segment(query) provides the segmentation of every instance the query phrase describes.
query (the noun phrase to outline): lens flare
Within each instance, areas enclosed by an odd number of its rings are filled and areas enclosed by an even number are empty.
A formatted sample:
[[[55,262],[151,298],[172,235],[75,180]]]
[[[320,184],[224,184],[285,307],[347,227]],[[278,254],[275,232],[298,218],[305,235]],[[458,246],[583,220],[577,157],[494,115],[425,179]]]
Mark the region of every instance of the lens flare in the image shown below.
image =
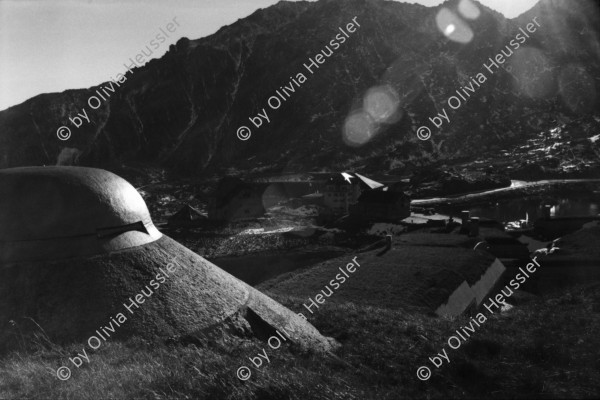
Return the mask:
[[[480,15],[480,11],[478,7],[470,0],[461,0],[458,6],[458,10],[461,15],[465,18],[472,20],[477,19]]]
[[[397,92],[393,88],[387,85],[371,88],[364,97],[363,104],[363,108],[373,119],[376,123],[384,123],[389,121],[395,117],[398,111],[399,104],[399,100]]]
[[[371,116],[363,110],[361,110],[351,114],[346,120],[344,124],[344,131],[343,138],[346,144],[355,147],[357,147],[365,144],[373,138],[377,129],[376,124]]]
[[[436,23],[439,30],[441,32],[450,40],[461,43],[468,43],[472,40],[474,36],[473,32],[463,19],[447,8],[442,8],[436,16]]]

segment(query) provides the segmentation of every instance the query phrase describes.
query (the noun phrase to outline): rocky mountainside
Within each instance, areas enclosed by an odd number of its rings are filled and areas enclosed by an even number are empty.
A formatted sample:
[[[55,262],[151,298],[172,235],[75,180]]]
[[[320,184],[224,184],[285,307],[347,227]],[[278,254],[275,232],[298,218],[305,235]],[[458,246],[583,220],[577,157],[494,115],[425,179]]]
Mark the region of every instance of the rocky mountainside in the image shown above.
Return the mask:
[[[581,124],[587,128],[579,137],[598,135],[599,118],[595,118],[600,90],[600,16],[593,2],[546,0],[512,21],[474,1],[449,0],[437,7],[378,0],[321,0],[317,2],[281,2],[223,28],[211,36],[196,40],[181,39],[161,58],[127,73],[125,82],[114,86],[109,82],[87,89],[40,95],[0,113],[0,168],[28,165],[74,164],[112,168],[131,163],[159,166],[184,174],[194,175],[222,170],[285,172],[347,168],[401,172],[417,165],[468,160],[523,144],[545,130],[564,124]],[[502,65],[488,69],[496,55],[506,51],[536,17],[537,27]],[[87,99],[111,85],[115,92],[97,110],[90,110]],[[328,46],[332,54],[310,72],[304,65]],[[90,120],[77,128],[68,121],[85,107]],[[56,130],[63,125],[71,128],[71,139],[58,140]],[[253,130],[249,140],[240,140],[235,133],[241,125]],[[431,139],[424,141],[416,137],[419,126],[431,128]],[[346,27],[355,19],[354,32]],[[281,99],[279,107],[272,97]]]

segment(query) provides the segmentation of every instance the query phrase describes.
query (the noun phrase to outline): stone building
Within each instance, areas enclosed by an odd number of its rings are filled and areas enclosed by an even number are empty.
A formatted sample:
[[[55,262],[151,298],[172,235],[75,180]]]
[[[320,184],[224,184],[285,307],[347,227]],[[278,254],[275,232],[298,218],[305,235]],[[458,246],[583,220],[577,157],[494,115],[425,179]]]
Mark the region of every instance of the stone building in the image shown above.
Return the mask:
[[[350,210],[350,205],[356,203],[360,194],[360,180],[352,175],[347,173],[339,173],[329,178],[324,185],[323,196],[323,205],[327,208],[334,214],[348,214]]]

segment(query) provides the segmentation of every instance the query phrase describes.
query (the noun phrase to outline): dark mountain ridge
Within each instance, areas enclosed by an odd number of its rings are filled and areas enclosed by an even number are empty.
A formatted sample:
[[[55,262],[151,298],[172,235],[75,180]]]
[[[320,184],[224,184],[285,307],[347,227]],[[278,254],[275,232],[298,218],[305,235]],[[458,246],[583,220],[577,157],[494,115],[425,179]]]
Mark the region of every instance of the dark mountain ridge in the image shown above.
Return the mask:
[[[164,167],[189,176],[226,169],[283,172],[359,167],[381,171],[409,169],[416,165],[474,158],[484,153],[522,144],[533,135],[561,124],[584,124],[591,131],[599,126],[592,114],[599,108],[597,94],[600,88],[599,13],[591,2],[544,1],[512,21],[476,2],[472,2],[480,14],[475,20],[460,16],[459,0],[450,0],[437,7],[377,0],[323,0],[316,2],[282,2],[241,19],[210,36],[195,40],[181,39],[160,59],[154,60],[126,75],[127,79],[98,110],[88,110],[87,99],[109,82],[91,88],[40,95],[0,113],[0,168],[28,165],[75,164],[115,169],[124,164],[137,163]],[[389,87],[400,106],[393,119],[377,125],[370,140],[361,146],[349,146],[343,137],[346,118],[362,108],[364,95],[373,87]],[[483,64],[500,52],[536,16],[541,26],[528,38],[524,48],[493,73],[486,72]],[[360,27],[311,74],[304,68],[354,17]],[[443,35],[436,22],[443,8],[453,14],[459,34],[462,20],[473,33],[469,43],[456,42]],[[446,100],[467,85],[483,70],[486,80],[457,110],[451,110]],[[269,108],[267,100],[301,72],[307,79],[275,110]],[[92,122],[75,129],[68,121],[86,106]],[[446,110],[451,121],[437,129],[429,119]],[[248,119],[265,109],[270,116],[258,129]],[[252,129],[251,139],[242,142],[236,135],[237,128],[244,124]],[[58,140],[56,131],[61,125],[70,126],[73,135],[66,141]],[[431,127],[431,140],[420,141],[415,134],[420,125]]]

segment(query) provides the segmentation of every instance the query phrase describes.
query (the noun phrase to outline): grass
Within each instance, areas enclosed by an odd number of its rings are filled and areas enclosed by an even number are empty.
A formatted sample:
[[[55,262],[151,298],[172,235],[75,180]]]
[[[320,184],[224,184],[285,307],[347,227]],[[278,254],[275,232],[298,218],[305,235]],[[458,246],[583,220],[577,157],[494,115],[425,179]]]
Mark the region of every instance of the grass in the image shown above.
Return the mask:
[[[563,294],[533,300],[501,315],[493,315],[457,350],[447,351],[451,361],[436,369],[426,359],[447,347],[446,339],[460,326],[464,326],[468,318],[445,319],[401,310],[362,306],[358,303],[336,303],[333,295],[309,320],[324,334],[335,338],[343,345],[334,358],[303,353],[293,347],[271,349],[263,342],[228,336],[209,343],[188,342],[170,345],[149,343],[134,338],[124,342],[108,342],[90,357],[90,364],[74,371],[70,380],[62,382],[53,373],[60,365],[67,365],[69,356],[81,350],[82,344],[64,347],[50,346],[41,342],[31,342],[0,357],[0,399],[69,399],[145,398],[152,399],[367,399],[436,398],[597,398],[600,393],[600,314],[600,284],[572,287]],[[243,383],[236,376],[236,369],[242,365],[252,366],[247,358],[260,353],[264,347],[272,362],[252,371],[252,377]],[[302,311],[302,299],[274,295],[276,299],[296,311]],[[416,369],[423,364],[432,368],[432,378],[424,383],[416,378]]]
[[[466,279],[469,284],[476,283],[495,258],[467,249],[454,246],[464,241],[465,236],[440,234],[427,235],[407,234],[395,238],[391,250],[374,249],[357,254],[356,259],[360,265],[337,290],[330,283],[341,271],[352,259],[352,255],[345,255],[325,261],[307,269],[280,275],[275,278],[260,284],[257,288],[275,295],[282,294],[303,298],[305,303],[309,304],[309,297],[314,298],[326,285],[335,292],[330,296],[337,302],[355,302],[359,298],[361,306],[370,306],[378,308],[412,310],[416,308],[433,311],[446,302],[449,295]],[[447,247],[437,246],[438,240]],[[447,260],[453,260],[450,265]]]

